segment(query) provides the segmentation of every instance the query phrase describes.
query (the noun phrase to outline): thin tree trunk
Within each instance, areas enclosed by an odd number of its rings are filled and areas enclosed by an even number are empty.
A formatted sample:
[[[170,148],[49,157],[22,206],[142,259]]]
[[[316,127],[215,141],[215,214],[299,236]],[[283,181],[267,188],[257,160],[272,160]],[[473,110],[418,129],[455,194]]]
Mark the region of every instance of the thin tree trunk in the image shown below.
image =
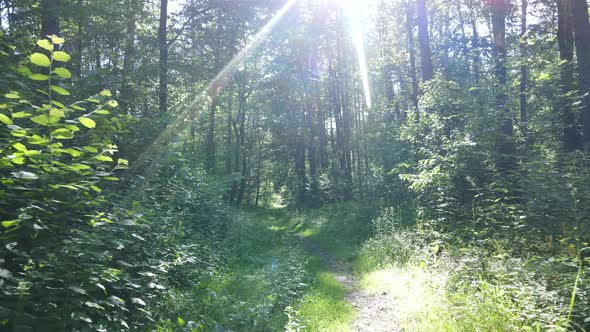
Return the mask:
[[[477,18],[475,17],[471,20],[472,32],[472,39],[471,43],[473,58],[473,80],[476,86],[479,85],[480,77],[480,65],[481,63],[479,47],[479,39],[477,27]]]
[[[122,77],[121,96],[120,101],[122,110],[127,114],[130,110],[130,101],[132,93],[128,78],[132,65],[135,52],[135,48],[136,20],[138,8],[138,0],[127,0],[128,16],[127,28],[122,73],[121,72]]]
[[[47,38],[47,36],[56,35],[60,34],[59,16],[60,8],[60,0],[42,0],[41,3],[42,8],[41,33],[41,38]]]
[[[166,114],[168,105],[168,53],[167,30],[167,14],[168,0],[161,0],[159,28],[158,32],[159,54],[159,111]]]
[[[412,88],[411,98],[416,114],[416,121],[419,121],[418,96],[418,82],[416,70],[415,50],[414,39],[414,28],[415,24],[413,12],[413,6],[408,5],[406,9],[406,21],[407,29],[408,47],[410,67],[410,73]]]
[[[579,91],[582,97],[583,105],[581,112],[583,133],[582,138],[582,142],[585,149],[590,149],[590,24],[588,10],[588,6],[586,0],[572,0],[573,24],[578,73],[578,81]]]
[[[492,0],[492,29],[494,45],[495,67],[495,74],[497,82],[496,102],[497,108],[500,112],[501,122],[496,139],[497,165],[500,172],[504,173],[513,168],[514,164],[513,158],[515,150],[513,139],[513,123],[507,103],[507,67],[506,69],[507,54],[505,32],[506,27],[505,22],[507,7],[506,0]]]
[[[560,66],[560,75],[561,95],[558,102],[559,111],[563,126],[563,134],[562,139],[563,147],[566,152],[570,152],[580,148],[580,138],[575,113],[572,107],[570,97],[574,89],[574,40],[572,16],[570,4],[568,0],[557,0],[558,12],[558,34],[557,32],[560,58],[562,62]]]
[[[522,13],[521,24],[521,38],[520,45],[521,61],[520,72],[521,76],[520,85],[520,94],[519,98],[520,108],[520,120],[523,125],[523,128],[526,132],[527,112],[527,89],[528,69],[527,67],[528,51],[526,34],[527,32],[527,10],[528,4],[527,0],[521,0],[521,9]]]
[[[427,13],[426,0],[417,0],[417,17],[418,33],[420,48],[420,52],[422,75],[423,81],[427,81],[433,78],[433,70],[431,50],[429,41],[428,22],[428,17]]]

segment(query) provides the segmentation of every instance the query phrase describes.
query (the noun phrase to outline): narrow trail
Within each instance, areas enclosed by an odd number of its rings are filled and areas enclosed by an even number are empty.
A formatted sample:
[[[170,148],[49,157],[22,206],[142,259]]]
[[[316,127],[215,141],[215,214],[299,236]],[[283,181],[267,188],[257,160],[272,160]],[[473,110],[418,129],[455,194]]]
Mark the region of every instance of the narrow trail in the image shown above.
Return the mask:
[[[335,278],[349,290],[347,300],[356,312],[356,317],[352,326],[353,331],[364,332],[391,332],[404,331],[399,327],[398,320],[399,312],[395,304],[395,300],[387,293],[375,294],[368,293],[361,288],[359,281],[355,278],[347,264],[339,260],[331,254],[323,249],[314,241],[308,238],[303,237],[299,237],[303,242],[305,249],[322,259],[330,268],[334,274]]]

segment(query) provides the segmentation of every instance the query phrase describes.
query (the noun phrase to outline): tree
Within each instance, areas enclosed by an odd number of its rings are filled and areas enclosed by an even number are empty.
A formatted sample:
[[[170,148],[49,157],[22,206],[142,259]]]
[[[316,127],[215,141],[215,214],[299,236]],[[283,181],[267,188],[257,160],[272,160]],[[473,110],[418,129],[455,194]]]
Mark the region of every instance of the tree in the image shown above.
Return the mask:
[[[41,23],[42,21],[41,30],[41,38],[45,38],[51,35],[60,35],[59,22],[60,0],[41,0],[42,10],[42,16]]]
[[[159,111],[165,114],[168,110],[168,49],[167,31],[168,9],[168,0],[160,0],[160,15],[158,33],[159,57]]]
[[[584,149],[590,149],[590,24],[588,10],[588,6],[586,0],[571,0],[572,5],[573,27],[576,53],[578,74],[578,82],[579,92],[581,96],[583,105],[581,113],[583,133],[582,138]]]
[[[506,0],[491,0],[492,20],[492,28],[494,47],[493,49],[495,65],[496,89],[496,105],[500,118],[500,124],[496,138],[497,165],[500,172],[506,172],[514,167],[514,158],[515,148],[513,140],[513,121],[507,103],[507,72],[506,63],[507,59],[506,38],[506,15],[508,7]]]
[[[575,113],[572,106],[570,97],[574,90],[574,39],[571,7],[568,0],[557,0],[558,16],[558,30],[557,34],[559,50],[560,64],[560,78],[561,94],[558,101],[559,114],[562,122],[563,130],[563,134],[561,138],[564,150],[570,152],[580,148],[580,138]]]
[[[428,18],[427,11],[426,0],[417,0],[417,17],[418,33],[420,49],[420,55],[423,81],[427,81],[433,78],[433,71],[432,58],[429,38],[428,23]]]

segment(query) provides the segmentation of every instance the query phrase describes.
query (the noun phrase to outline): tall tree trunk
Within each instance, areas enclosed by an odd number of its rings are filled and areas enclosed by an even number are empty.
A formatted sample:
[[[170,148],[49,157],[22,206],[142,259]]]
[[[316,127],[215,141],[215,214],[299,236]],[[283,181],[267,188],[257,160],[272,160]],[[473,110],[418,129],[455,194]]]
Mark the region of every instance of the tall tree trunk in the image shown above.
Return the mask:
[[[523,126],[523,128],[526,132],[527,112],[527,88],[528,70],[527,65],[528,57],[527,36],[526,38],[527,28],[527,14],[528,0],[521,0],[521,16],[522,14],[521,23],[521,29],[520,52],[521,58],[520,75],[521,73],[520,82],[520,93],[519,97],[520,115],[520,120]]]
[[[206,139],[206,148],[205,169],[211,173],[214,173],[216,168],[216,158],[215,135],[215,121],[217,106],[218,102],[217,101],[218,96],[214,96],[209,108],[208,127]]]
[[[561,95],[558,102],[559,111],[563,126],[563,132],[562,141],[564,150],[570,152],[580,148],[580,138],[575,113],[572,106],[570,97],[574,89],[574,40],[572,16],[570,2],[567,0],[557,0],[558,12],[558,34],[557,32],[560,58],[562,62],[560,66],[560,75]]]
[[[433,78],[433,70],[431,50],[429,41],[428,22],[427,9],[426,4],[426,0],[417,0],[417,15],[418,35],[420,47],[420,52],[422,75],[423,81],[427,81]]]
[[[506,0],[492,0],[492,29],[494,45],[495,69],[495,74],[497,82],[496,101],[497,108],[500,113],[500,124],[496,139],[497,165],[502,174],[513,168],[514,164],[513,158],[515,150],[513,139],[513,123],[507,103],[507,67],[506,69],[507,54],[505,32],[506,27],[505,22],[507,7]]]
[[[578,82],[580,94],[582,95],[583,107],[581,111],[583,133],[582,140],[584,148],[589,150],[590,146],[590,24],[588,10],[588,6],[586,0],[572,0],[573,25],[578,73]]]
[[[160,4],[160,15],[158,35],[159,51],[159,111],[166,114],[168,105],[168,52],[167,29],[168,0],[161,0]]]
[[[127,0],[128,16],[126,37],[122,70],[122,77],[121,96],[120,101],[122,110],[126,113],[130,111],[130,102],[132,92],[128,77],[131,69],[135,52],[136,16],[137,18],[138,4],[139,0]]]
[[[416,114],[416,121],[419,121],[418,96],[418,83],[416,69],[415,51],[414,36],[414,29],[415,23],[413,10],[413,6],[408,4],[406,8],[406,26],[407,30],[408,46],[410,70],[410,74],[412,87],[411,98]]]
[[[76,44],[76,50],[73,61],[74,71],[75,76],[79,79],[82,77],[82,71],[83,65],[82,61],[83,57],[84,28],[85,19],[81,9],[84,7],[83,0],[77,0],[76,7],[78,14],[76,22],[77,28],[75,40]]]
[[[41,3],[42,7],[41,34],[41,38],[46,38],[51,35],[59,35],[60,31],[59,20],[60,4],[60,0],[42,0]]]
[[[477,27],[477,18],[475,17],[471,19],[472,35],[472,39],[471,44],[473,59],[472,58],[473,66],[473,81],[477,87],[479,85],[480,77],[480,65],[481,63],[479,47],[479,39]]]

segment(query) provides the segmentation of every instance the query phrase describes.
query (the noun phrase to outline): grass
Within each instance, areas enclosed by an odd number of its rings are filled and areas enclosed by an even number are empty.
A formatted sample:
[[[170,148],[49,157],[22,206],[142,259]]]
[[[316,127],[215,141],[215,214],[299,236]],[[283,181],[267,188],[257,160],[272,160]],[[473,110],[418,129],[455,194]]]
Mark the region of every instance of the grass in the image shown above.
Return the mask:
[[[298,317],[305,329],[311,331],[347,331],[351,330],[351,324],[354,318],[354,313],[352,307],[346,302],[347,289],[339,282],[335,278],[332,272],[326,271],[322,268],[323,264],[316,258],[310,265],[315,279],[313,286],[304,296],[298,307]]]
[[[400,327],[409,331],[446,331],[450,332],[473,331],[566,331],[565,305],[559,301],[559,295],[549,291],[546,285],[527,269],[525,262],[517,258],[482,257],[479,250],[459,250],[447,242],[447,251],[441,256],[434,255],[431,248],[423,242],[419,245],[411,245],[411,241],[418,241],[415,235],[394,233],[371,239],[364,244],[355,264],[356,270],[361,278],[361,285],[367,291],[373,293],[387,293],[393,297],[400,312]]]

